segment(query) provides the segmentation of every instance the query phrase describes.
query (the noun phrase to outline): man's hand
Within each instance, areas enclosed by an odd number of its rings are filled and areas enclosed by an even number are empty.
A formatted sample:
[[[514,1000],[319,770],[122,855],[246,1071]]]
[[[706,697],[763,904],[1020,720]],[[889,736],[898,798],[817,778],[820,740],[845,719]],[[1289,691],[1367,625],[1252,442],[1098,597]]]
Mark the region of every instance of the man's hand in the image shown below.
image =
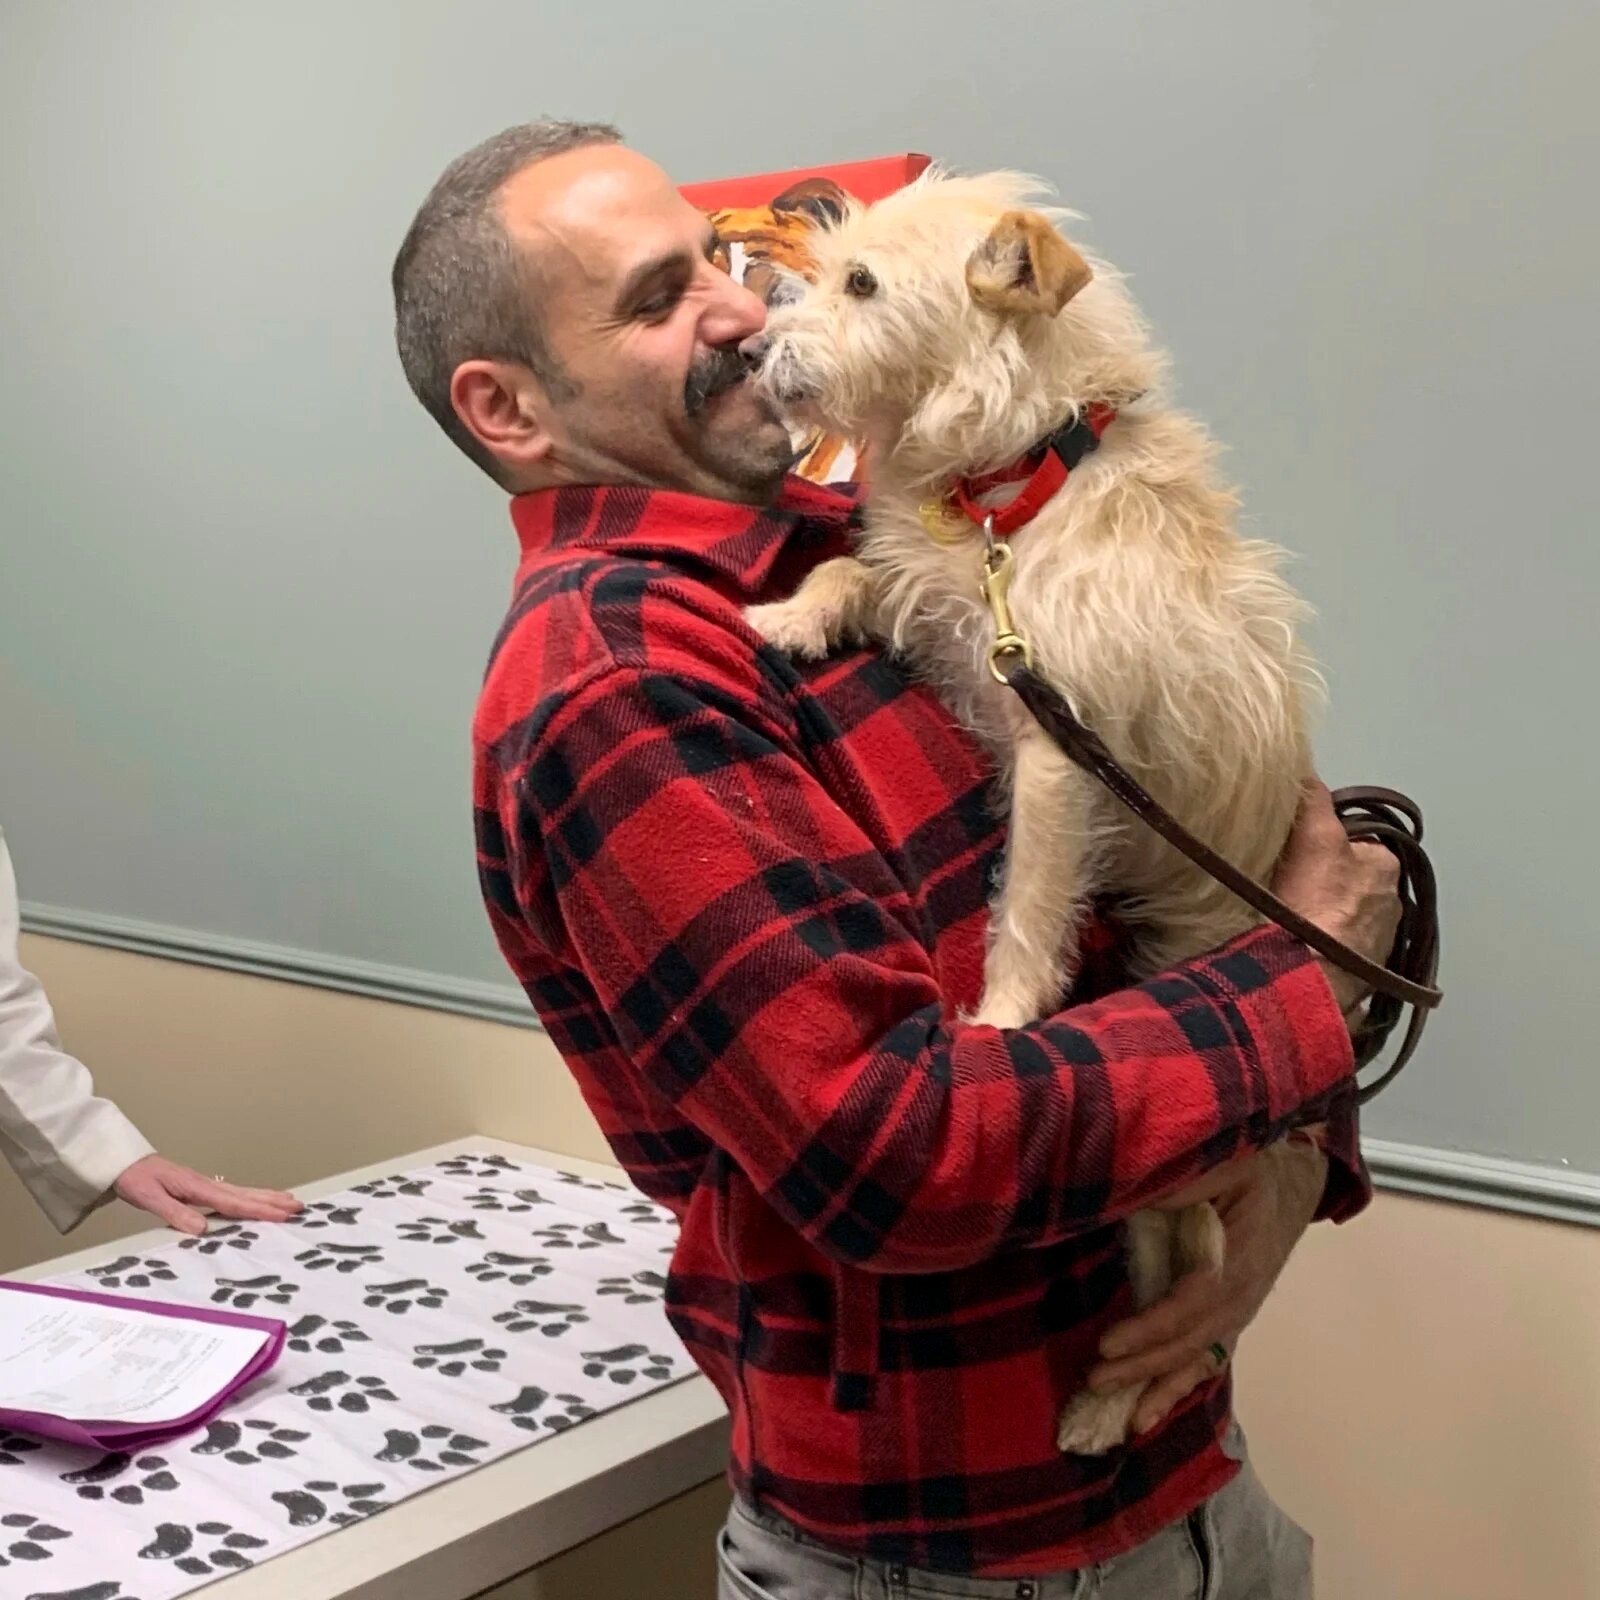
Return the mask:
[[[206,1232],[206,1217],[199,1206],[226,1218],[283,1222],[303,1209],[301,1202],[288,1192],[238,1187],[220,1179],[209,1178],[153,1153],[128,1166],[114,1184],[115,1193],[125,1202],[152,1215],[174,1229],[194,1236]]]
[[[1216,1171],[1192,1189],[1161,1203],[1166,1208],[1210,1198],[1223,1220],[1227,1255],[1221,1272],[1197,1272],[1183,1277],[1162,1302],[1110,1329],[1101,1341],[1102,1362],[1089,1373],[1088,1386],[1099,1393],[1148,1382],[1132,1424],[1135,1434],[1149,1431],[1191,1390],[1214,1378],[1218,1371],[1213,1344],[1232,1352],[1243,1329],[1254,1319],[1292,1251],[1314,1215],[1326,1182],[1327,1162],[1319,1147],[1305,1139],[1294,1139]]]
[[[1400,920],[1399,863],[1394,854],[1380,844],[1350,842],[1334,809],[1330,792],[1319,780],[1307,781],[1300,810],[1271,885],[1279,898],[1312,923],[1375,962],[1385,963],[1391,952]],[[1338,1002],[1347,1015],[1366,997],[1367,989],[1361,980],[1322,960],[1322,965]]]

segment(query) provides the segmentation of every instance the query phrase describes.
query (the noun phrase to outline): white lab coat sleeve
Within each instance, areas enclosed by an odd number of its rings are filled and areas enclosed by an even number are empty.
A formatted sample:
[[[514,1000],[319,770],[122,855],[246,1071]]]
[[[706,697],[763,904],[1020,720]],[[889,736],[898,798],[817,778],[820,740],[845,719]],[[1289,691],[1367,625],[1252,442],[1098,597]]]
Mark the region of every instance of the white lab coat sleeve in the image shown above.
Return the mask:
[[[54,1226],[65,1233],[108,1198],[114,1181],[129,1165],[152,1152],[152,1147],[114,1103],[96,1095],[89,1069],[61,1048],[50,1004],[39,981],[22,967],[19,954],[20,914],[15,878],[4,836],[0,832],[0,1150]]]

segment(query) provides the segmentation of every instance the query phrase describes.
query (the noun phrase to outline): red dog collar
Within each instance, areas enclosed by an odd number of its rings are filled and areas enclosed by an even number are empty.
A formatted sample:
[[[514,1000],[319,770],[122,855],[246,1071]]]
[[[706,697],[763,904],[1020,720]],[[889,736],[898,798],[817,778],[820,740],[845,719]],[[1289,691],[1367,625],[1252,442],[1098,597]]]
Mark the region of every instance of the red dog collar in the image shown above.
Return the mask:
[[[1084,409],[1077,419],[1052,435],[1011,466],[979,477],[957,479],[950,492],[948,501],[976,525],[990,524],[996,537],[1007,537],[1028,523],[1066,482],[1071,470],[1098,447],[1101,437],[1117,416],[1115,408],[1097,401]],[[1021,482],[1024,486],[1015,499],[1003,506],[989,509],[978,503],[979,496],[1002,485]]]

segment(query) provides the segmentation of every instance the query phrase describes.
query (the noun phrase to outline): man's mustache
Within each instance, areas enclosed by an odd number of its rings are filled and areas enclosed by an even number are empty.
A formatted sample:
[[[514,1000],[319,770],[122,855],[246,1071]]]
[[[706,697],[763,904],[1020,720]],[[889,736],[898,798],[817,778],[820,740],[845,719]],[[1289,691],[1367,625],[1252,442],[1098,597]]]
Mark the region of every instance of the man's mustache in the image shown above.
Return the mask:
[[[696,417],[714,397],[735,386],[749,376],[752,369],[750,362],[740,354],[737,345],[730,344],[706,352],[694,361],[687,376],[684,393],[686,414],[691,418]]]

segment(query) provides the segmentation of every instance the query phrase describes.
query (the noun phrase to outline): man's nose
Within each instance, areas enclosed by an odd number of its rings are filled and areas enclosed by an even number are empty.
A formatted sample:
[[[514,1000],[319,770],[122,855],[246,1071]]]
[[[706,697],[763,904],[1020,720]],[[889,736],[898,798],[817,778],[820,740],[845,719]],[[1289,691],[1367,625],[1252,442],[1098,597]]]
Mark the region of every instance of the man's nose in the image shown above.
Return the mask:
[[[738,342],[759,334],[766,321],[767,309],[760,297],[741,284],[716,270],[716,285],[700,327],[700,338],[708,346],[720,346]]]

